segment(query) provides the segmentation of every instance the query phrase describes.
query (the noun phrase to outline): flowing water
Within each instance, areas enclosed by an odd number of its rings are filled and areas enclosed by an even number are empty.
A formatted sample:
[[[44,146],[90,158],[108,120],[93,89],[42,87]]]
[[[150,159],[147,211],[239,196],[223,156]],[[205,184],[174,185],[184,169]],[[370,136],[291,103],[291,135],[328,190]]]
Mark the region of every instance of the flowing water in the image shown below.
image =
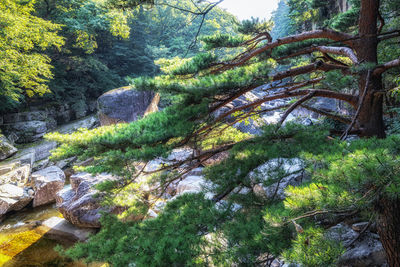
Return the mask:
[[[0,266],[7,267],[94,267],[107,266],[103,264],[93,264],[87,265],[81,262],[74,262],[59,255],[54,249],[55,246],[60,245],[66,248],[73,245],[70,241],[64,240],[54,240],[50,239],[45,235],[46,231],[44,227],[40,226],[40,222],[55,216],[62,217],[54,205],[50,205],[33,209],[29,207],[15,213],[7,214],[4,221],[0,223]]]

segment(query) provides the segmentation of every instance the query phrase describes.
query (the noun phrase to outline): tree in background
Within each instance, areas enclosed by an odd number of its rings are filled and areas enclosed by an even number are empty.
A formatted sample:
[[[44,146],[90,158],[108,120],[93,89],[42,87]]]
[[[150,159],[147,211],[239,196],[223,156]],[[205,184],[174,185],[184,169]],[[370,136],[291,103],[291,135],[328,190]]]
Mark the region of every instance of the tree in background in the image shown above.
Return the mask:
[[[383,101],[386,90],[382,85],[382,78],[386,72],[398,69],[400,62],[397,53],[385,56],[385,61],[379,58],[379,50],[388,46],[377,46],[399,37],[399,30],[387,29],[384,10],[391,1],[361,0],[357,12],[359,25],[348,27],[349,32],[341,32],[326,28],[301,33],[273,40],[267,31],[269,26],[245,22],[239,28],[240,36],[221,34],[203,38],[207,49],[217,49],[242,47],[246,50],[230,59],[221,61],[213,52],[196,55],[192,60],[174,61],[163,68],[165,74],[154,78],[138,78],[132,83],[137,90],[153,90],[172,95],[172,105],[137,122],[81,131],[70,135],[51,134],[49,138],[63,144],[52,155],[56,159],[78,155],[81,160],[94,158],[92,165],[79,168],[93,173],[108,172],[122,176],[121,180],[104,183],[99,187],[110,192],[106,204],[127,195],[132,206],[130,210],[136,217],[144,216],[156,201],[162,197],[170,184],[178,181],[189,171],[199,166],[216,154],[229,150],[228,159],[205,170],[206,181],[210,182],[206,192],[212,194],[186,194],[169,203],[157,218],[125,223],[112,216],[103,217],[102,230],[87,243],[76,246],[67,254],[76,258],[86,257],[90,261],[106,261],[118,266],[203,265],[262,264],[281,254],[290,261],[310,266],[327,266],[334,265],[344,248],[325,238],[322,221],[330,219],[333,224],[352,216],[363,216],[376,221],[380,238],[388,257],[389,266],[400,265],[399,167],[399,137],[395,136],[386,139],[383,117]],[[268,182],[253,176],[249,173],[265,162],[280,158],[287,159],[300,158],[308,163],[312,181],[295,188],[289,187],[285,201],[275,197],[267,198],[256,189],[255,184],[261,183],[265,186],[280,182],[288,174],[281,168]],[[328,136],[326,128],[318,126],[309,128],[297,125],[281,126],[289,114],[300,106],[348,124],[342,138],[351,133],[370,138],[348,144]],[[263,136],[255,137],[242,134],[228,126],[224,119],[234,113],[237,122],[272,109],[260,110],[261,104],[278,99],[292,99],[292,103],[273,108],[285,110],[278,125],[266,128]],[[188,145],[198,151],[190,159],[164,165],[157,171],[145,171],[140,162],[146,162],[160,156],[166,157],[173,149]],[[351,118],[328,113],[309,106],[307,102],[315,97],[333,98],[345,102],[355,110]],[[238,97],[272,80],[281,83],[269,88],[263,97],[221,113],[215,112]],[[139,174],[151,174],[150,191],[139,189]],[[288,62],[298,64],[282,72],[274,72],[276,65],[295,58],[302,58]],[[342,88],[341,83],[351,85]]]
[[[56,102],[70,104],[75,113],[85,113],[89,101],[95,99],[104,92],[127,84],[125,77],[153,76],[160,71],[153,60],[197,53],[201,49],[198,41],[195,46],[190,45],[202,20],[197,13],[188,17],[188,11],[195,10],[196,6],[190,1],[165,1],[151,8],[140,8],[136,5],[145,1],[129,1],[129,8],[124,11],[114,8],[122,5],[114,1],[101,1],[97,0],[85,1],[78,0],[68,1],[39,0],[31,1],[29,5],[19,5],[24,11],[29,10],[31,18],[35,18],[46,26],[53,25],[54,33],[50,32],[45,38],[59,38],[58,50],[54,49],[35,53],[36,59],[42,59],[45,64],[46,68],[40,68],[41,75],[35,73],[33,68],[19,68],[23,71],[25,84],[35,88],[24,93],[25,88],[21,85],[16,89],[14,77],[12,90],[5,87],[11,79],[4,79],[4,92],[0,112],[14,111],[23,104],[26,108],[35,103],[40,104]],[[228,13],[218,8],[212,8],[209,12],[201,28],[201,35],[221,32],[234,34],[231,22],[235,18]],[[2,30],[8,34],[16,34],[12,31],[16,25],[12,24]],[[27,76],[28,72],[33,77],[38,76],[36,82]],[[28,60],[35,66],[42,66]],[[11,71],[4,75],[10,76]],[[61,46],[63,39],[66,43]],[[182,10],[175,9],[175,5]],[[28,29],[24,30],[34,33]],[[17,67],[17,60],[14,67]]]
[[[274,22],[274,26],[270,33],[274,40],[282,37],[287,36],[293,33],[293,23],[289,16],[290,14],[290,9],[286,2],[282,0],[278,3],[278,8],[273,12],[272,17],[272,21]]]
[[[15,101],[19,100],[24,96],[42,95],[50,91],[46,82],[53,77],[51,70],[50,58],[43,53],[50,48],[59,49],[63,44],[63,38],[58,35],[61,25],[50,22],[33,15],[35,1],[28,1],[24,2],[3,0],[0,3],[0,22],[1,26],[0,31],[0,95],[1,105],[0,109],[4,109]]]

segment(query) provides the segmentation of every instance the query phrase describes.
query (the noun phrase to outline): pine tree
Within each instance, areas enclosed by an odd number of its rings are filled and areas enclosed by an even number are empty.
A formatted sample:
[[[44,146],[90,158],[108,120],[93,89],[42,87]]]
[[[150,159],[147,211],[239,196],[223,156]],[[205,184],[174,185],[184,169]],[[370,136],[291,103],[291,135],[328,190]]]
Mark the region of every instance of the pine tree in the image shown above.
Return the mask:
[[[372,214],[376,220],[380,237],[388,257],[389,266],[400,266],[400,256],[399,201],[398,136],[386,138],[383,120],[383,98],[382,77],[384,73],[400,66],[400,58],[394,57],[384,62],[378,61],[378,43],[399,36],[399,31],[383,32],[379,1],[360,0],[359,23],[354,32],[346,33],[324,28],[280,38],[274,41],[268,32],[270,25],[245,22],[239,28],[240,36],[215,35],[203,39],[209,49],[242,47],[242,53],[222,61],[212,52],[197,55],[190,60],[175,60],[163,66],[164,75],[153,78],[138,78],[133,81],[136,90],[156,90],[169,98],[171,105],[136,122],[80,131],[71,135],[52,134],[47,137],[63,144],[52,154],[55,159],[77,155],[81,159],[94,158],[93,165],[79,168],[94,173],[109,172],[122,176],[121,181],[104,183],[101,188],[109,192],[110,200],[124,190],[135,194],[133,211],[144,212],[152,206],[151,195],[160,198],[168,185],[182,178],[188,167],[195,168],[214,155],[229,150],[229,158],[205,170],[206,179],[212,184],[208,190],[213,196],[207,199],[204,194],[185,195],[167,204],[165,210],[155,219],[124,223],[111,216],[104,216],[102,230],[87,243],[79,245],[67,253],[72,257],[112,262],[115,266],[210,265],[227,266],[232,264],[253,265],[265,263],[280,255],[291,261],[297,261],[309,266],[328,266],[334,264],[343,250],[341,246],[327,239],[323,233],[323,226],[317,223],[321,216],[336,222],[346,216]],[[276,198],[266,199],[254,190],[254,182],[249,173],[262,164],[277,158],[301,158],[309,164],[312,181],[299,187],[287,189],[288,197],[283,201]],[[227,125],[225,119],[234,114],[237,122],[264,111],[259,109],[260,104],[278,99],[292,99],[292,104],[277,107],[285,110],[278,125],[265,128],[262,136],[256,137],[241,135]],[[351,144],[329,137],[327,129],[323,125],[310,128],[297,125],[281,126],[289,114],[298,107],[303,107],[349,124],[341,137],[353,133],[366,138]],[[151,182],[158,185],[155,190],[146,193],[134,191],[138,175],[144,171],[139,162],[146,162],[160,156],[165,157],[176,147],[191,146],[198,152],[189,160],[163,165],[159,172],[154,172]],[[348,103],[354,110],[354,117],[345,117],[309,107],[306,102],[315,97],[333,98]],[[215,111],[247,92],[270,81],[285,81],[269,89],[269,94],[252,102],[215,115]],[[354,90],[329,86],[334,77],[344,76],[357,85]],[[274,72],[278,62],[301,57],[300,64],[281,72]],[[280,182],[284,175],[281,170],[276,172],[270,181],[255,180],[266,186]],[[231,133],[221,137],[221,132],[228,129]],[[313,54],[316,58],[304,57]]]

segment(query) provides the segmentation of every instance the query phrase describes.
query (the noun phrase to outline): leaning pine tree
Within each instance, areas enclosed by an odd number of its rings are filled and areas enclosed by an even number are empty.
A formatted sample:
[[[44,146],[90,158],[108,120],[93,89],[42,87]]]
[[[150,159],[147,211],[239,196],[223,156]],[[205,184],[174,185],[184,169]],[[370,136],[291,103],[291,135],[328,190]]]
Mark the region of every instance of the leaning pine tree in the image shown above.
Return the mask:
[[[93,158],[92,165],[78,168],[92,173],[108,172],[118,175],[120,179],[101,184],[98,188],[107,192],[104,205],[130,205],[125,220],[109,215],[103,217],[101,231],[86,243],[78,245],[66,252],[70,257],[109,262],[116,266],[162,266],[205,265],[228,266],[239,263],[246,266],[268,264],[277,257],[309,266],[327,266],[335,264],[343,251],[343,247],[325,236],[325,229],[349,217],[360,217],[375,221],[390,266],[400,266],[400,163],[400,138],[396,136],[385,137],[383,118],[383,99],[382,76],[386,71],[400,66],[400,57],[388,62],[378,62],[378,43],[399,36],[399,31],[381,32],[384,22],[379,12],[380,2],[373,0],[362,0],[357,13],[359,24],[354,34],[321,29],[273,40],[263,26],[246,23],[239,28],[240,36],[217,35],[203,39],[209,49],[242,47],[242,52],[233,58],[221,61],[213,52],[199,55],[188,61],[168,65],[164,70],[167,74],[154,78],[139,78],[134,81],[135,90],[156,90],[170,100],[170,106],[133,123],[102,127],[92,130],[82,130],[70,135],[51,134],[47,137],[63,144],[53,152],[53,158],[58,159],[77,155],[82,160]],[[281,182],[286,175],[284,167],[271,172],[270,179],[264,179],[251,172],[262,164],[275,159],[288,159],[299,158],[307,165],[311,179],[298,187],[288,187],[284,201],[275,193],[267,198],[256,185],[269,186]],[[227,155],[224,160],[206,168],[204,172],[207,185],[202,193],[183,195],[168,203],[156,218],[147,219],[146,215],[156,202],[165,197],[171,184],[178,182],[190,171],[223,154]],[[349,143],[328,137],[329,133],[323,126],[309,127],[288,124],[281,127],[287,116],[300,106],[348,124],[342,138],[351,133],[365,138]],[[266,128],[262,136],[253,136],[241,133],[231,127],[234,122],[225,120],[230,116],[240,121],[271,110],[261,109],[262,103],[278,99],[292,99],[291,103],[272,108],[285,110],[278,124]],[[316,109],[306,103],[316,97],[332,98],[346,103],[355,110],[351,118]],[[261,98],[226,111],[222,107],[248,92],[271,81],[286,81],[276,84]],[[176,147],[193,147],[193,155],[180,161],[165,161],[156,168],[148,168],[154,158],[167,157]],[[280,72],[273,72],[278,62],[308,54],[318,55],[317,60]],[[341,76],[357,82],[356,90],[333,90],[331,78]]]

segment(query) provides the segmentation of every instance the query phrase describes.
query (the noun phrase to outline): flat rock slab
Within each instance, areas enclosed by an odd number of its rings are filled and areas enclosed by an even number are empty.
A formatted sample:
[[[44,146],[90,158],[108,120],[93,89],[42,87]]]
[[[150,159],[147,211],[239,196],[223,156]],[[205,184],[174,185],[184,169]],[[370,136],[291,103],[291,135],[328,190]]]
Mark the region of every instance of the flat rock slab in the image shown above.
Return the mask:
[[[95,229],[87,228],[79,228],[71,224],[70,222],[63,218],[57,217],[51,217],[43,222],[41,227],[46,231],[46,237],[51,239],[64,241],[67,240],[74,242],[79,241],[86,241],[90,235],[96,233]]]
[[[59,167],[55,166],[51,166],[45,169],[32,173],[32,182],[35,188],[35,194],[33,202],[33,207],[44,205],[55,201],[56,195],[59,191],[63,189],[65,182],[65,175],[63,171]]]

